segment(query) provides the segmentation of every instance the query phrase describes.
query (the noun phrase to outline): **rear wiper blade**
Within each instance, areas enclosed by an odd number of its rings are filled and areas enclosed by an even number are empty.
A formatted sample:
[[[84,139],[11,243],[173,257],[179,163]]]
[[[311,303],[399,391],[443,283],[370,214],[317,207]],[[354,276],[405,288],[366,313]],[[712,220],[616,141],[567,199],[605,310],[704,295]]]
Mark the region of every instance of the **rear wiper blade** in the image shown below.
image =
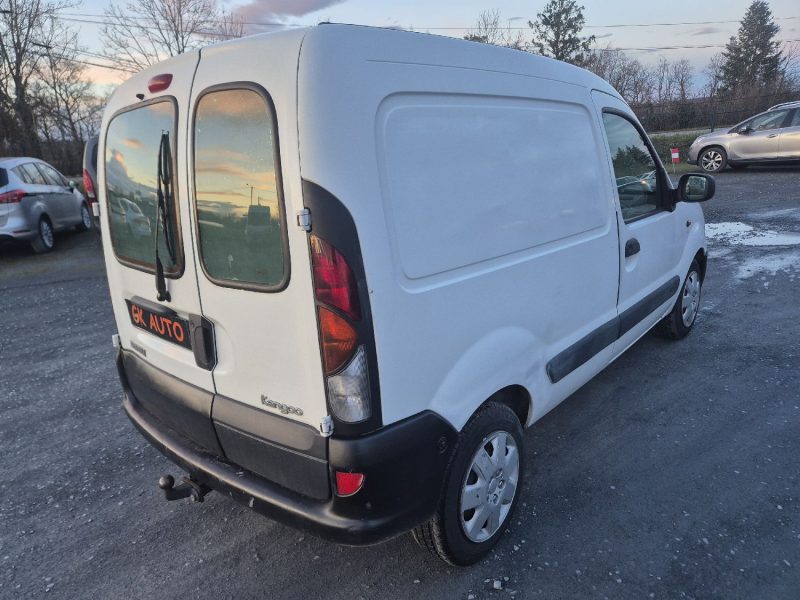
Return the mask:
[[[172,189],[171,156],[168,132],[163,132],[161,137],[158,155],[157,176],[157,205],[155,235],[155,272],[157,297],[158,301],[171,301],[171,294],[166,288],[166,283],[163,266],[159,254],[159,232],[160,226],[164,229],[165,243],[173,265],[177,262],[172,231],[169,225],[172,221],[171,214],[173,199]]]

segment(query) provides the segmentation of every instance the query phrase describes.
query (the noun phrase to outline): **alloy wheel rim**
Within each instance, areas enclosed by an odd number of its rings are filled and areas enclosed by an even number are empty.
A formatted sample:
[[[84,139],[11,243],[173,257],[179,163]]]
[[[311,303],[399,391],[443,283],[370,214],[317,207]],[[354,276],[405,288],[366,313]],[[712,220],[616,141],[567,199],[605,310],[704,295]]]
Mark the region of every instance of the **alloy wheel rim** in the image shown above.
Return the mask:
[[[681,308],[683,325],[687,327],[691,326],[695,319],[699,308],[701,288],[699,274],[693,271],[688,276],[683,291]]]
[[[520,461],[519,452],[515,439],[506,431],[496,431],[485,437],[473,457],[462,485],[459,507],[459,518],[463,532],[470,541],[477,543],[484,542],[496,534],[507,518],[515,497],[518,483]]]
[[[86,206],[84,204],[81,209],[81,213],[83,224],[86,229],[90,228],[92,223],[90,214]]]
[[[43,220],[40,223],[40,232],[42,240],[47,248],[52,248],[54,240],[52,229],[47,221]]]
[[[712,150],[707,152],[703,154],[702,161],[702,167],[707,171],[715,171],[719,169],[721,165],[722,161],[722,155],[717,151]]]

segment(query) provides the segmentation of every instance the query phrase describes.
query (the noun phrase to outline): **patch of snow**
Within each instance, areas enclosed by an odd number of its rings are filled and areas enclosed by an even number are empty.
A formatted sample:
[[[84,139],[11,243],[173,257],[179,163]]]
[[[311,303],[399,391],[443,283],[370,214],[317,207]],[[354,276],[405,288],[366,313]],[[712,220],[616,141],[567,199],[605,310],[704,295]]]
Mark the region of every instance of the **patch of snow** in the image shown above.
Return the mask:
[[[779,271],[792,273],[796,271],[800,271],[800,252],[784,252],[779,254],[769,254],[761,256],[752,256],[744,259],[738,267],[736,275],[738,279],[747,279],[755,275],[761,274],[776,275]]]
[[[800,233],[789,232],[782,233],[771,230],[758,231],[753,226],[740,222],[721,222],[719,223],[707,223],[705,227],[707,238],[732,245],[753,246],[785,246],[800,245]]]

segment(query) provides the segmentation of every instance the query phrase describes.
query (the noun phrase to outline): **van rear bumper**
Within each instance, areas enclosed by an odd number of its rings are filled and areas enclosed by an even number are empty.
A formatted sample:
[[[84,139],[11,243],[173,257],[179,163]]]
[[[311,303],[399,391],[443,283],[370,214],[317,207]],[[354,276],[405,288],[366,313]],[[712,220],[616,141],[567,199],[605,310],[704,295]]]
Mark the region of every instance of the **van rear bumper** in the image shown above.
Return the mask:
[[[129,418],[149,442],[198,481],[275,520],[305,530],[335,542],[350,545],[364,545],[380,542],[407,531],[431,517],[437,507],[450,457],[455,447],[457,432],[439,416],[427,411],[357,439],[328,438],[329,473],[338,470],[365,473],[364,487],[353,496],[344,498],[334,495],[321,501],[298,494],[209,452],[158,420],[139,403],[123,378],[124,397],[123,406]]]

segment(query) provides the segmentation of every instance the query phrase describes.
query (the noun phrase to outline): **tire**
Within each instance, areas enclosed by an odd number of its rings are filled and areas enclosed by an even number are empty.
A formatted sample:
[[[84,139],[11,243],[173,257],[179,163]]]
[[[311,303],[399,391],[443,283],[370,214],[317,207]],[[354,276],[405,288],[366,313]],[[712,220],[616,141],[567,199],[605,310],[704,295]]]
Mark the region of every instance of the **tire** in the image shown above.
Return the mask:
[[[38,226],[38,234],[36,238],[31,241],[31,245],[35,253],[45,253],[51,251],[54,246],[54,235],[52,226],[49,220],[45,217],[41,217]]]
[[[461,432],[446,478],[438,509],[432,519],[414,529],[413,536],[418,544],[451,565],[464,566],[476,563],[488,553],[499,541],[512,518],[521,493],[524,468],[522,427],[518,418],[508,406],[490,401],[476,412]],[[463,500],[475,502],[476,506],[462,511]],[[502,463],[498,459],[501,448],[505,449]],[[468,486],[472,494],[467,493]]]
[[[721,147],[717,146],[713,146],[704,149],[698,157],[697,163],[704,172],[709,173],[717,173],[723,170],[727,164],[727,156],[726,151]]]
[[[89,209],[86,203],[81,204],[81,222],[75,227],[79,231],[87,231],[92,229],[93,225],[93,218]]]
[[[675,304],[671,312],[658,324],[658,330],[662,337],[675,340],[684,338],[692,329],[700,306],[702,286],[702,276],[700,267],[697,261],[693,260]]]

